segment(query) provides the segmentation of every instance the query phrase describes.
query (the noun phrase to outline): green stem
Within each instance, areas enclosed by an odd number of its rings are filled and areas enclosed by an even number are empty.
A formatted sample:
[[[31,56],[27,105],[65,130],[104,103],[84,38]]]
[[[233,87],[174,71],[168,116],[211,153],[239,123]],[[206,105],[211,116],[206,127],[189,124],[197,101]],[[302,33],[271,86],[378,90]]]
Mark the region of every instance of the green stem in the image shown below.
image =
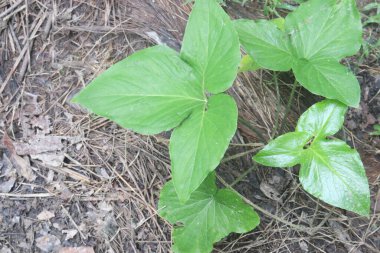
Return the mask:
[[[279,126],[279,114],[281,102],[280,94],[279,90],[279,86],[278,81],[277,74],[278,73],[274,72],[274,80],[276,91],[276,96],[277,98],[276,103],[275,120],[275,128],[274,126],[273,132],[271,138],[272,140],[276,135],[276,133]]]
[[[279,129],[278,133],[280,136],[282,132],[285,125],[286,124],[288,115],[290,111],[291,107],[293,103],[295,93],[297,86],[298,88],[297,81],[296,79],[295,81],[292,88],[289,100],[286,107],[283,119],[281,123],[281,125]]]

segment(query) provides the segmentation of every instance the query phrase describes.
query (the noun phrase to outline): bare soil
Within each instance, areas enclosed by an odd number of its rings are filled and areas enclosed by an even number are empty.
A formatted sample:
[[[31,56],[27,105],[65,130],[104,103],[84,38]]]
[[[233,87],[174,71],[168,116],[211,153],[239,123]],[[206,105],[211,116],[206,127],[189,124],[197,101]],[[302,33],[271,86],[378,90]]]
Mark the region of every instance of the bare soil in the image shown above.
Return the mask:
[[[154,136],[143,136],[122,128],[107,120],[90,114],[69,100],[96,76],[111,65],[138,50],[157,43],[164,43],[178,50],[191,6],[182,4],[181,0],[43,0],[1,0],[0,5],[0,171],[0,253],[17,252],[132,252],[170,252],[171,240],[171,226],[157,215],[156,207],[160,188],[170,179],[170,162],[168,152],[169,132]],[[343,62],[355,72],[362,86],[362,101],[359,108],[350,110],[340,136],[360,150],[371,184],[372,216],[366,218],[329,206],[303,191],[297,177],[297,168],[286,170],[257,167],[250,159],[273,135],[274,125],[282,125],[293,77],[290,73],[281,73],[278,78],[279,92],[277,94],[273,73],[264,70],[239,74],[234,87],[228,91],[237,101],[239,108],[239,123],[238,130],[226,155],[218,170],[220,185],[230,184],[256,206],[262,219],[260,226],[252,232],[242,235],[232,234],[216,245],[215,252],[380,252],[380,136],[370,135],[375,124],[380,124],[380,84],[379,49],[371,48],[366,55],[363,51]],[[299,115],[310,105],[321,99],[299,88],[294,103],[284,123],[283,132],[293,129]],[[263,18],[264,1],[253,1],[244,6],[228,2],[226,9],[233,18]],[[374,24],[365,27],[364,39],[372,45],[379,39],[379,26]],[[372,1],[357,1],[361,7]]]

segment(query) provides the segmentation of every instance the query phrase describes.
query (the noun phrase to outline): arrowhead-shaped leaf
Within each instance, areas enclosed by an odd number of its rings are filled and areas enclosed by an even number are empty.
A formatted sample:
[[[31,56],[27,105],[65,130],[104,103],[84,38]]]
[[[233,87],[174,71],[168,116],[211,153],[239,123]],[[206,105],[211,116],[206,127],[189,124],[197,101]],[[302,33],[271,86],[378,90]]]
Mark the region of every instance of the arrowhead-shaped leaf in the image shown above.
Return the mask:
[[[182,61],[176,51],[164,46],[154,46],[140,51],[112,66],[93,81],[73,99],[93,112],[116,122],[122,126],[143,134],[154,134],[169,130],[178,125],[189,115],[194,108],[201,106],[206,103],[203,95],[203,91],[194,74],[192,68]]]
[[[293,67],[294,74],[299,82],[306,88],[314,94],[321,95],[327,98],[336,99],[350,106],[356,107],[359,105],[360,97],[360,86],[358,81],[354,75],[344,66],[339,63],[332,60],[330,61],[321,59],[323,60],[298,60]]]
[[[342,141],[338,140],[322,140],[313,143],[305,153],[301,162],[300,180],[305,190],[316,197],[332,205],[361,214],[368,217],[370,206],[370,197],[368,181],[365,172],[364,168],[359,155],[356,150],[352,149]]]
[[[313,93],[332,99],[336,99],[350,106],[358,107],[360,98],[360,86],[354,75],[338,62],[344,57],[355,54],[360,48],[362,40],[362,28],[360,16],[354,0],[311,0],[301,4],[294,12],[288,15],[285,20],[284,32],[277,28],[273,21],[261,21],[257,22],[242,20],[235,21],[235,26],[238,32],[241,44],[260,66],[273,70],[284,71],[292,68],[298,81],[307,89]]]
[[[179,197],[183,202],[187,200],[192,192],[196,190],[209,173],[217,167],[223,157],[231,139],[235,133],[237,126],[237,107],[235,102],[230,96],[223,94],[219,94],[209,98],[208,103],[203,107],[199,107],[191,114],[189,118],[173,131],[170,143],[170,153],[172,164],[172,171],[173,183],[177,191]]]
[[[360,16],[354,0],[309,0],[287,16],[285,20],[285,28],[291,39],[295,56],[301,59],[330,59],[334,58],[338,61],[343,58],[355,54],[360,48],[362,40],[362,28]]]
[[[283,135],[269,142],[267,146],[254,156],[255,161],[266,166],[277,167],[290,167],[300,163],[300,159],[303,155],[304,147],[308,142],[311,139],[312,135],[306,132],[292,132]]]
[[[196,0],[189,18],[184,37],[181,52],[181,57],[193,67],[201,83],[203,88],[212,93],[216,94],[224,91],[230,87],[236,77],[241,56],[238,36],[229,17],[215,0]]]
[[[356,150],[352,149],[342,141],[338,140],[327,140],[326,137],[335,134],[343,125],[344,117],[347,107],[339,102],[332,100],[326,100],[316,104],[311,107],[301,116],[297,126],[296,132],[288,133],[272,141],[261,151],[254,158],[254,160],[265,165],[275,167],[286,167],[301,163],[300,180],[305,190],[329,204],[363,215],[368,215],[370,203],[369,194],[369,187],[364,168],[359,155]]]
[[[166,219],[175,226],[172,236],[174,242],[173,251],[180,253],[206,253],[212,251],[213,244],[233,232],[238,233],[244,233],[253,229],[259,224],[260,220],[256,212],[249,206],[235,193],[227,189],[218,190],[215,184],[215,176],[213,172],[202,184],[197,190],[193,192],[189,200],[185,204],[178,199],[173,183],[169,182],[165,185],[161,192],[159,204],[160,215]]]
[[[293,58],[291,54],[289,40],[286,33],[280,30],[277,25],[270,21],[262,20],[258,21],[246,20],[238,20],[234,22],[235,28],[238,32],[240,41],[249,55],[261,66],[268,69],[279,71],[286,71],[291,69]]]
[[[337,101],[331,100],[324,100],[324,101],[317,103],[310,107],[307,111],[303,113],[299,119],[296,130],[298,132],[304,132],[308,133],[316,139],[322,137],[322,138],[333,135],[339,131],[342,127],[344,122],[344,117],[346,112],[348,108],[343,104]]]

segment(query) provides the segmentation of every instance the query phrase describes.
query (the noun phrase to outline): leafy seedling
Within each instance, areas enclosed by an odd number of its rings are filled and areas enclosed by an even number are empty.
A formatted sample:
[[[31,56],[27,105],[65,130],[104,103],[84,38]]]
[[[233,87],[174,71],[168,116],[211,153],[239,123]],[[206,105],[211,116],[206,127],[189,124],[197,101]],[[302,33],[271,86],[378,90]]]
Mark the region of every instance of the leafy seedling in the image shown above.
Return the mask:
[[[260,220],[256,212],[248,205],[234,192],[228,189],[218,189],[215,184],[215,174],[211,173],[198,189],[192,193],[190,199],[184,203],[179,200],[175,191],[175,187],[172,181],[168,182],[161,191],[159,205],[160,215],[174,225],[174,231],[172,232],[173,246],[173,251],[183,253],[206,253],[212,251],[213,244],[233,232],[240,233],[244,233],[253,229],[259,224]]]
[[[339,63],[342,58],[353,55],[360,49],[362,38],[362,27],[359,13],[354,0],[311,0],[301,4],[294,12],[287,15],[285,19],[284,31],[272,22],[265,20],[252,21],[243,19],[235,21],[235,27],[238,32],[241,44],[247,52],[261,67],[276,71],[288,71],[292,68],[297,80],[312,93],[332,99],[338,100],[347,105],[357,107],[360,99],[360,86],[355,76],[346,67]]]
[[[338,139],[326,138],[340,131],[343,124],[347,106],[337,101],[331,100],[325,100],[310,107],[300,118],[295,132],[285,134],[273,140],[262,150],[258,154],[254,156],[254,160],[259,163],[267,166],[276,167],[290,167],[299,164],[301,165],[299,177],[302,185],[307,192],[331,205],[355,212],[361,215],[369,216],[370,200],[369,185],[362,162],[357,151],[351,148],[344,142]]]
[[[191,193],[196,190],[209,173],[217,167],[225,152],[237,128],[237,107],[233,98],[225,94],[220,94],[231,86],[236,76],[241,57],[238,36],[229,17],[215,0],[197,0],[188,21],[180,54],[165,46],[156,46],[139,51],[116,64],[111,67],[93,81],[73,99],[94,113],[112,120],[124,127],[142,134],[155,134],[175,128],[172,134],[170,142],[170,150],[173,184],[180,200],[186,202],[189,198]]]

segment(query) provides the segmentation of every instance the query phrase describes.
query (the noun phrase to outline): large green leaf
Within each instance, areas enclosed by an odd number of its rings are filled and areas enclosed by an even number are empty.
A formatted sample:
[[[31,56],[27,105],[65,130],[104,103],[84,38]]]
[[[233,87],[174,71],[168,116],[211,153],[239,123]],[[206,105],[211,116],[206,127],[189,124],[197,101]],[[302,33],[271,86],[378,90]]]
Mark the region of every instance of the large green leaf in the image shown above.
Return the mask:
[[[281,31],[274,22],[263,20],[258,21],[246,20],[237,20],[234,22],[235,28],[238,32],[240,41],[247,53],[261,66],[268,69],[279,71],[286,71],[291,69],[292,63],[292,57],[289,45],[289,40],[285,32]]]
[[[209,173],[217,167],[225,152],[231,139],[235,133],[237,126],[237,107],[235,101],[229,96],[224,94],[221,94],[210,97],[206,107],[200,107],[191,114],[189,118],[173,131],[170,142],[170,153],[172,164],[172,172],[173,182],[179,197],[183,202],[189,199],[191,193],[196,190]]]
[[[306,132],[292,132],[283,135],[273,140],[263,149],[259,153],[254,156],[255,161],[266,166],[277,167],[290,167],[300,163],[300,159],[303,155],[304,147],[311,138],[312,135]]]
[[[288,15],[285,20],[284,32],[277,28],[273,21],[262,21],[258,22],[242,20],[236,21],[235,26],[237,30],[242,44],[245,49],[261,66],[271,70],[284,71],[292,68],[298,81],[307,89],[313,93],[332,99],[336,99],[349,106],[358,107],[360,99],[360,86],[354,75],[345,67],[338,62],[343,58],[357,53],[362,43],[362,28],[360,16],[354,0],[311,0],[301,4],[294,12]]]
[[[193,109],[205,104],[205,100],[202,89],[197,80],[191,68],[181,60],[178,54],[173,50],[164,46],[154,46],[140,51],[112,66],[93,81],[73,99],[93,112],[116,122],[122,126],[144,134],[155,134],[164,131],[169,130],[178,125],[190,114]]]
[[[342,127],[344,122],[344,117],[346,112],[348,108],[343,104],[337,101],[331,100],[325,100],[312,106],[305,112],[302,115],[299,119],[297,126],[296,131],[301,132],[306,132],[317,138],[333,135],[339,131]]]
[[[189,200],[185,203],[181,202],[177,196],[173,182],[168,182],[161,191],[159,205],[160,215],[166,219],[175,226],[172,236],[174,242],[173,251],[180,253],[206,253],[212,251],[213,244],[232,232],[241,233],[247,232],[255,228],[259,224],[260,220],[256,212],[249,206],[235,193],[227,189],[218,190],[215,184],[215,176],[213,172],[202,184],[197,190],[193,192]]]
[[[333,58],[337,60],[355,54],[360,48],[362,40],[361,36],[362,32],[362,27],[359,13],[356,7],[354,0],[311,0],[300,5],[300,7],[286,17],[285,28],[290,36],[292,42],[295,55],[300,59],[329,59]]]
[[[195,70],[200,81],[205,89],[212,93],[219,93],[224,91],[231,86],[236,76],[241,57],[240,50],[240,46],[238,36],[229,17],[215,0],[197,0],[190,15],[186,29],[181,50],[181,58],[190,64]]]
[[[333,60],[314,59],[312,60],[298,60],[293,67],[294,74],[299,82],[306,88],[313,93],[319,95],[332,99],[336,99],[350,106],[357,107],[360,101],[360,86],[355,76],[344,66]]]
[[[352,149],[341,140],[327,140],[326,137],[335,134],[343,125],[344,117],[347,107],[338,101],[330,100],[325,100],[314,105],[307,110],[300,118],[295,132],[285,134],[272,141],[261,151],[254,158],[254,160],[264,165],[275,167],[287,167],[301,163],[300,180],[305,190],[329,204],[355,212],[362,215],[368,215],[370,202],[369,195],[369,187],[362,162],[359,155],[356,150]]]
[[[361,214],[368,217],[370,206],[370,198],[369,187],[364,168],[359,155],[356,150],[352,149],[342,141],[338,140],[322,140],[313,143],[306,153],[301,162],[300,180],[305,190],[311,194],[332,205]]]

